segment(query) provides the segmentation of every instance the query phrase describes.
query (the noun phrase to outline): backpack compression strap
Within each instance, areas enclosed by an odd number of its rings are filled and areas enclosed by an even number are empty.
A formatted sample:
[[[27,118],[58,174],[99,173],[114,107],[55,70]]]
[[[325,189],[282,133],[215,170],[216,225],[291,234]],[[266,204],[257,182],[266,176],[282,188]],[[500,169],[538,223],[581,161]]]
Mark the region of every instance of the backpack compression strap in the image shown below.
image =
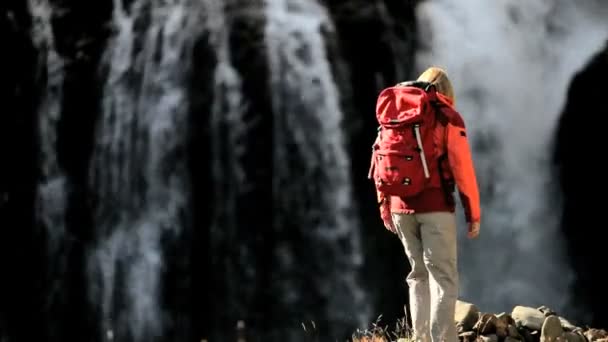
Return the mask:
[[[424,174],[426,179],[430,178],[430,175],[424,151],[422,141],[421,142],[420,126],[417,122],[415,125],[414,123],[414,133],[420,153]]]

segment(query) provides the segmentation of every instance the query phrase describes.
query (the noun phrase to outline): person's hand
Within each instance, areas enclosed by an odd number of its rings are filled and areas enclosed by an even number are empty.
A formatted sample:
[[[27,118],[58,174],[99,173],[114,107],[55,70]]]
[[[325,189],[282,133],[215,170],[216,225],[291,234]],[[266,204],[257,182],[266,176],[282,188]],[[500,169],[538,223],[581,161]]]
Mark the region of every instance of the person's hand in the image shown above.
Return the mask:
[[[479,235],[480,227],[480,222],[470,222],[468,226],[468,233],[467,235],[469,239],[475,239]]]
[[[391,232],[393,233],[397,233],[392,217],[390,207],[390,202],[388,199],[384,199],[380,205],[380,211],[381,219],[383,220],[385,228]]]

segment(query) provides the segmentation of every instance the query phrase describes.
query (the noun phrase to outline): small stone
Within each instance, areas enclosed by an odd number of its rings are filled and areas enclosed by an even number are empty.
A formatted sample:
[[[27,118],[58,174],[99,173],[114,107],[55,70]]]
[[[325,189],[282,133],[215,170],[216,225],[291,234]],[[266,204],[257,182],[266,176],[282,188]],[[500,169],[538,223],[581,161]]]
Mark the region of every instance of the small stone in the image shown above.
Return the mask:
[[[508,324],[507,330],[508,336],[519,339],[523,339],[522,337],[515,326],[510,324],[509,326]]]
[[[559,317],[559,319],[563,328],[568,331],[572,331],[576,329],[577,327],[566,319],[562,317]]]
[[[565,332],[564,332],[563,336],[566,341],[567,342],[586,342],[586,341],[585,337],[578,333],[567,331]]]
[[[455,322],[458,328],[458,330],[463,332],[471,330],[477,321],[479,317],[479,311],[477,307],[473,304],[463,301],[458,300],[456,304],[455,313]]]
[[[515,320],[511,317],[511,315],[504,312],[501,313],[495,316],[498,318],[498,319],[507,323],[507,325],[516,325],[516,324]]]
[[[544,306],[540,306],[540,307],[536,309],[543,313],[546,317],[554,315],[556,315],[556,312],[549,308],[550,307]]]
[[[503,339],[509,335],[508,326],[511,325],[512,320],[514,325],[514,322],[511,317],[504,313],[503,313],[496,316],[496,324],[495,322],[496,330],[496,335],[500,338],[498,339]]]
[[[545,315],[540,311],[531,307],[521,306],[516,306],[513,310],[511,316],[515,320],[516,324],[526,327],[532,330],[539,330],[541,329],[545,319]]]
[[[465,331],[467,332],[460,333],[459,336],[461,341],[466,342],[472,342],[476,340],[477,334],[473,331]]]
[[[477,339],[478,342],[498,342],[498,336],[494,334],[489,334],[491,335],[480,335]]]
[[[584,332],[584,336],[586,337],[588,341],[595,341],[603,339],[608,337],[608,333],[603,329],[590,328]]]
[[[537,342],[538,340],[538,334],[532,334],[532,333],[528,328],[521,326],[521,327],[517,329],[524,342]],[[533,331],[536,332],[538,331]]]
[[[562,336],[564,332],[560,321],[558,317],[554,315],[549,315],[545,320],[542,326],[541,334],[540,339],[541,342],[555,342],[558,338]]]
[[[508,336],[504,339],[504,342],[520,342],[523,340],[514,337]]]
[[[472,329],[482,335],[488,335],[496,333],[496,327],[497,319],[495,315],[488,313],[484,313],[480,315],[478,320],[475,324]]]

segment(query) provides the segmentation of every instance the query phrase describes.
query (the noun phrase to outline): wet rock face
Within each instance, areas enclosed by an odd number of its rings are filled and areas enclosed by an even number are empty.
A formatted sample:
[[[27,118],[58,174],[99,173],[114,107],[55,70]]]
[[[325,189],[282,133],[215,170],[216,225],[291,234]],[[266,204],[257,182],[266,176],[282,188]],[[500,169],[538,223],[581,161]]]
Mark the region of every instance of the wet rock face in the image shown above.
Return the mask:
[[[56,49],[63,56],[73,60],[78,59],[90,59],[94,64],[105,47],[106,40],[111,32],[111,26],[108,24],[112,14],[113,6],[113,1],[109,0],[102,0],[89,3],[75,0],[51,0],[50,2],[53,8],[52,20],[53,32],[56,39]]]
[[[604,180],[604,172],[599,162],[604,159],[606,128],[598,122],[608,116],[608,107],[603,101],[606,91],[606,81],[608,77],[608,41],[604,48],[592,57],[572,79],[557,128],[554,154],[557,175],[563,192],[562,230],[565,236],[571,262],[576,273],[576,281],[572,288],[578,303],[588,307],[593,316],[590,323],[599,326],[608,326],[608,301],[600,274],[605,257],[605,242],[608,237],[608,232],[597,213],[605,212],[605,195],[608,190],[608,184]]]
[[[67,258],[65,267],[71,271],[59,280],[53,279],[55,286],[60,286],[66,289],[51,305],[50,314],[61,318],[53,320],[48,328],[56,327],[58,338],[63,337],[72,340],[81,339],[94,340],[100,335],[99,318],[89,305],[89,293],[87,289],[86,256],[94,234],[91,216],[90,198],[87,178],[91,153],[94,142],[94,129],[101,110],[102,90],[100,63],[108,39],[112,33],[110,23],[112,12],[112,1],[107,0],[90,3],[73,0],[50,1],[52,8],[51,24],[55,40],[55,49],[65,63],[60,119],[57,123],[57,156],[59,164],[66,174],[68,182],[68,205],[66,209],[66,230],[74,243],[66,245]]]
[[[0,268],[6,271],[0,290],[0,335],[27,340],[63,339],[68,340],[91,340],[95,334],[95,317],[87,309],[88,295],[84,289],[84,258],[89,226],[87,218],[85,178],[92,139],[92,131],[100,102],[99,60],[111,31],[107,24],[112,8],[112,0],[89,2],[78,1],[50,1],[52,29],[58,54],[65,60],[65,74],[61,107],[61,120],[57,123],[58,137],[56,141],[60,166],[64,169],[70,180],[69,208],[67,212],[66,228],[69,232],[69,241],[62,248],[67,257],[63,260],[51,259],[47,254],[46,231],[36,219],[35,195],[40,173],[40,151],[38,131],[39,120],[38,107],[41,103],[49,75],[46,74],[47,43],[36,46],[35,29],[40,23],[30,10],[38,2],[15,0],[0,3],[0,40],[4,46],[0,55],[0,102],[2,106],[0,121],[0,154],[3,160],[0,175],[0,221],[3,228],[0,234]]]
[[[0,336],[21,330],[23,340],[36,340],[40,336],[33,329],[25,330],[29,325],[24,324],[26,317],[31,325],[39,325],[44,319],[43,315],[30,309],[42,305],[39,294],[39,287],[42,283],[45,265],[40,260],[43,244],[34,235],[35,229],[33,218],[37,155],[37,140],[33,130],[35,123],[38,88],[36,82],[38,53],[32,43],[28,33],[31,23],[26,1],[15,0],[0,2],[0,41],[2,45],[0,57],[0,156],[2,166],[0,171],[0,260],[3,280],[0,284]]]

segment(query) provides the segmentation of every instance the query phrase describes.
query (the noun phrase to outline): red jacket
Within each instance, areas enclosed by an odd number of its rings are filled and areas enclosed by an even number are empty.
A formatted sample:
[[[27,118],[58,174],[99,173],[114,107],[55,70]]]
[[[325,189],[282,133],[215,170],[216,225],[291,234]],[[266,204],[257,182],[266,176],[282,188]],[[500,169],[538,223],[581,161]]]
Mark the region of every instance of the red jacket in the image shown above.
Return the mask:
[[[445,168],[448,177],[453,179],[461,200],[467,222],[479,222],[481,217],[480,201],[477,181],[464,121],[458,111],[452,110],[447,117],[447,125],[438,124],[434,132],[435,148],[435,156],[442,156],[447,151],[447,164],[450,166]],[[416,196],[405,200],[399,197],[391,196],[391,211],[397,213],[419,213],[441,211],[455,212],[455,203],[453,199],[453,192],[446,193],[442,188],[431,188]],[[450,99],[440,95],[444,103],[451,104]],[[381,198],[382,194],[377,194]]]

